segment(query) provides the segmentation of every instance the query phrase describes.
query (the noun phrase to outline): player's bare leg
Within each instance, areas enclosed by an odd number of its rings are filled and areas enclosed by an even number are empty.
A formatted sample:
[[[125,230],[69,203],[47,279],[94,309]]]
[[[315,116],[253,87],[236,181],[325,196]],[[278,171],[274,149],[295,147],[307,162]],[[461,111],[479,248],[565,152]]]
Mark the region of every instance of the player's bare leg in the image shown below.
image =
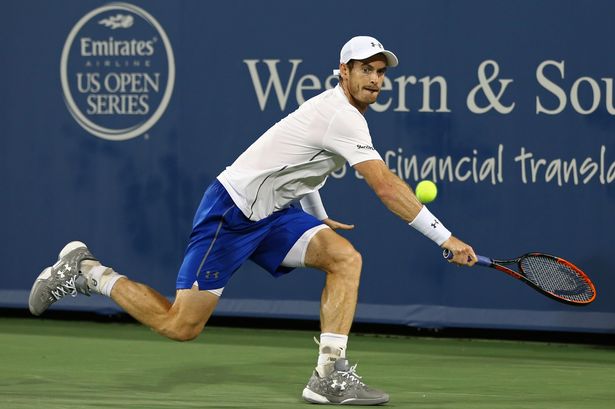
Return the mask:
[[[172,339],[183,341],[193,339],[198,336],[217,305],[219,297],[207,291],[200,291],[195,287],[177,292],[175,301],[172,305],[166,298],[148,286],[132,281],[103,265],[93,256],[84,243],[76,241],[67,244],[61,251],[55,264],[44,269],[35,281],[30,293],[29,302],[30,311],[35,315],[40,315],[55,302],[68,295],[75,296],[79,293],[87,295],[97,293],[111,297],[119,306],[136,319],[159,333]]]
[[[311,403],[338,404],[374,405],[388,402],[389,396],[385,392],[370,388],[361,381],[361,377],[356,374],[356,365],[352,366],[346,358],[346,349],[347,337],[351,327],[356,307],[362,262],[361,256],[347,240],[330,229],[323,229],[312,238],[308,246],[305,258],[306,266],[317,268],[326,272],[326,283],[322,294],[320,311],[321,321],[321,332],[318,365],[303,392],[303,398]]]
[[[137,320],[162,335],[174,340],[187,341],[194,339],[201,333],[205,325],[218,303],[219,297],[207,291],[200,291],[196,286],[191,289],[178,290],[175,301],[172,305],[166,298],[148,286],[124,278],[120,278],[111,291],[111,298],[130,315]]]
[[[314,236],[308,246],[305,258],[305,265],[327,272],[325,287],[322,294],[320,315],[322,332],[348,335],[352,324],[356,307],[362,262],[361,256],[347,240],[330,229],[323,229]]]

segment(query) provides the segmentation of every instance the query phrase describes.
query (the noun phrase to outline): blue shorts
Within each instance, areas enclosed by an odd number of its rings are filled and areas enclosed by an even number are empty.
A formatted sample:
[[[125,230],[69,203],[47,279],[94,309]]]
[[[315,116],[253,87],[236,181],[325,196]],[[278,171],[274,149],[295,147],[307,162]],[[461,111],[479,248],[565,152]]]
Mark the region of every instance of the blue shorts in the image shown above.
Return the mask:
[[[275,277],[293,271],[292,267],[281,266],[282,262],[291,248],[306,231],[321,224],[319,220],[298,208],[290,207],[276,212],[264,219],[255,222],[248,219],[235,204],[221,183],[217,179],[207,188],[194,219],[193,228],[183,262],[179,271],[176,284],[176,289],[189,289],[197,281],[200,290],[218,289],[225,286],[235,271],[249,258]]]

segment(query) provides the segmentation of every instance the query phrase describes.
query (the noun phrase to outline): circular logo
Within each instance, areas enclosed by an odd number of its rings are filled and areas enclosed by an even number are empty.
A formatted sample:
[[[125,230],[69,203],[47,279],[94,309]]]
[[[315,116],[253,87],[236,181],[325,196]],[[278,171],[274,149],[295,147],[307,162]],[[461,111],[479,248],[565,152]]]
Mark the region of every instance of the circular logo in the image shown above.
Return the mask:
[[[175,76],[175,67],[173,51],[165,31],[155,18],[143,9],[128,3],[111,3],[91,11],[81,18],[68,35],[61,55],[61,81],[65,102],[72,116],[87,132],[104,139],[118,141],[136,137],[146,132],[160,119],[168,105],[173,91]]]

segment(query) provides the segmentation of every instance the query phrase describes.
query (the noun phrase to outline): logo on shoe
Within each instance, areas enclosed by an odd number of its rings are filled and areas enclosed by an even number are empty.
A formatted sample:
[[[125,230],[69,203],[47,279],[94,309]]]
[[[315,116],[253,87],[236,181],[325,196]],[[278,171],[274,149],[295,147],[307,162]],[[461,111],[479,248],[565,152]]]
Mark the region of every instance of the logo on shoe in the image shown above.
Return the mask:
[[[78,21],[68,35],[61,56],[61,81],[65,102],[69,111],[78,124],[91,134],[104,139],[118,141],[130,139],[143,134],[156,124],[168,106],[173,90],[175,78],[175,65],[172,47],[166,32],[157,20],[144,9],[128,3],[110,3],[89,12]]]
[[[59,270],[58,268],[57,275],[62,279],[64,279],[66,275],[65,274],[65,273],[70,274],[71,270],[71,267],[65,264]]]
[[[334,389],[338,389],[342,391],[346,389],[346,385],[347,385],[345,381],[344,381],[340,384],[336,381],[338,380],[333,380],[331,387]]]

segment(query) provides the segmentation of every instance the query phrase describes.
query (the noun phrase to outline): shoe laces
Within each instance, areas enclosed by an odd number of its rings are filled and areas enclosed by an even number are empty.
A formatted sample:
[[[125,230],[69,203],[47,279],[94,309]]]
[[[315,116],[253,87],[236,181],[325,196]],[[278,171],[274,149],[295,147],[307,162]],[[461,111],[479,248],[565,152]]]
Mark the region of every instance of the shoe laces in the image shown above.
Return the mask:
[[[62,298],[67,295],[74,297],[78,296],[77,295],[77,290],[75,284],[75,276],[71,276],[68,280],[59,284],[55,289],[51,290],[51,294],[55,299],[56,301]]]
[[[357,374],[356,369],[358,363],[350,367],[348,371],[340,371],[342,377],[346,379],[347,379],[353,383],[360,384],[361,386],[365,386],[365,384],[361,381],[362,377]]]

